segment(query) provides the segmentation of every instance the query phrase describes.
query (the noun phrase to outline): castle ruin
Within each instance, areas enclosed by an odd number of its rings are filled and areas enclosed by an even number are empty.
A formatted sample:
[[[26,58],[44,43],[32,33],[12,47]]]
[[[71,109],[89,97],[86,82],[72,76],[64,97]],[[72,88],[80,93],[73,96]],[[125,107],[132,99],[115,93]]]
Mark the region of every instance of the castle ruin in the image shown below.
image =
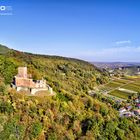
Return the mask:
[[[27,67],[19,67],[18,70],[18,74],[14,77],[14,81],[12,85],[17,91],[23,90],[28,91],[30,91],[31,94],[34,94],[39,91],[50,91],[50,94],[53,94],[52,88],[48,85],[46,84],[46,80],[42,79],[43,80],[34,80],[32,79],[30,74],[27,73]]]

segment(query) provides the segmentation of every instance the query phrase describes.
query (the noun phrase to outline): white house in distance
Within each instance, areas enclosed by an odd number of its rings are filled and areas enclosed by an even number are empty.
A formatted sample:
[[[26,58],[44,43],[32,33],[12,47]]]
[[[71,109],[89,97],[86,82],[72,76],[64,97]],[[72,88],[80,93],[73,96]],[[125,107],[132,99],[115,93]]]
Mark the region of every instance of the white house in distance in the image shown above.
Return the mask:
[[[53,95],[53,91],[52,88],[48,85],[46,84],[46,80],[42,79],[43,80],[36,80],[36,81],[31,78],[30,79],[31,75],[27,73],[27,67],[19,67],[18,70],[18,74],[14,77],[14,81],[12,85],[14,89],[15,88],[18,91],[22,90],[29,91],[30,91],[31,94],[34,94],[39,91],[49,91],[51,95],[52,93]]]

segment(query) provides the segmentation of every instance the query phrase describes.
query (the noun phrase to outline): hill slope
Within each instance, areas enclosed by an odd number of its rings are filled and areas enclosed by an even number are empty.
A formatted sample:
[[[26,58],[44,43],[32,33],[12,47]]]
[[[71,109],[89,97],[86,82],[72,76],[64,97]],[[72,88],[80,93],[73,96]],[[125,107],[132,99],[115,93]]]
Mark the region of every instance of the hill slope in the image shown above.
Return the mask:
[[[0,75],[1,79],[0,90],[0,138],[3,140],[27,140],[31,139],[42,140],[48,139],[49,140],[61,140],[65,139],[69,140],[73,140],[77,139],[86,140],[88,139],[93,140],[97,139],[98,140],[119,140],[117,139],[127,140],[128,139],[135,140],[140,138],[140,131],[138,125],[132,121],[128,119],[124,118],[119,118],[117,112],[111,107],[116,105],[114,102],[109,100],[104,97],[100,96],[91,97],[86,94],[89,90],[93,89],[93,87],[99,84],[105,83],[108,79],[107,74],[100,71],[95,67],[87,62],[75,59],[52,56],[32,55],[34,54],[25,53],[17,51],[12,51],[12,52],[0,55]],[[47,81],[48,84],[57,92],[56,96],[43,98],[39,97],[34,97],[26,96],[22,93],[16,93],[16,91],[12,90],[7,91],[5,84],[11,83],[13,77],[17,72],[17,66],[27,66],[34,79],[39,79],[43,76]]]
[[[9,48],[5,46],[0,44],[0,54],[5,54],[9,52],[11,50]]]
[[[33,79],[40,79],[43,77],[47,80],[48,84],[57,90],[57,91],[62,89],[65,90],[73,92],[74,92],[76,95],[78,91],[86,91],[90,90],[94,88],[94,86],[107,82],[108,78],[108,76],[104,73],[99,70],[91,64],[87,62],[80,60],[74,59],[55,56],[51,56],[35,55],[27,53],[25,53],[17,51],[13,51],[13,52],[8,53],[5,55],[1,55],[1,61],[0,61],[2,68],[0,69],[1,77],[5,78],[5,83],[11,83],[13,77],[17,72],[17,67],[22,66],[27,66],[28,68],[29,73],[31,73],[33,77]]]

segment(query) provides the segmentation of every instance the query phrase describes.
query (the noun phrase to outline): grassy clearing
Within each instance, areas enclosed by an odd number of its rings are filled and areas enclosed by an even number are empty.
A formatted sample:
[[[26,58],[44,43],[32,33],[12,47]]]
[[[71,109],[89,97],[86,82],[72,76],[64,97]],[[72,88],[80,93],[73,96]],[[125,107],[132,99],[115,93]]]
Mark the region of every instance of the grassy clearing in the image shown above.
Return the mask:
[[[127,99],[129,99],[127,98],[133,94],[131,93],[129,93],[117,90],[115,90],[110,93],[109,94],[120,98]]]

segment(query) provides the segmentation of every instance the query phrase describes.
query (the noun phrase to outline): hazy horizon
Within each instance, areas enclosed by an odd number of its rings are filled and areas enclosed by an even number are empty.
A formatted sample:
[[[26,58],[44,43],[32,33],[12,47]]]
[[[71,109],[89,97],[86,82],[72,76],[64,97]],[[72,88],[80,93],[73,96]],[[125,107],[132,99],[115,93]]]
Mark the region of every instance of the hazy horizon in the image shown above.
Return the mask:
[[[140,43],[139,36],[140,32],[139,28],[140,22],[139,16],[140,12],[140,3],[138,0],[134,1],[128,0],[120,0],[116,1],[108,0],[93,0],[95,1],[87,0],[46,0],[35,0],[37,1],[29,0],[21,0],[20,2],[17,0],[3,0],[0,2],[0,21],[1,19],[0,28],[1,32],[0,37],[0,43],[5,45],[11,48],[27,52],[50,55],[56,55],[60,56],[76,58],[92,62],[139,62],[140,58]],[[3,10],[1,6],[11,6],[11,11],[4,9]],[[2,15],[1,12],[10,12],[10,15]]]
[[[19,50],[12,48],[11,48],[5,44],[0,44],[1,45],[2,45],[9,48],[10,49],[16,50],[17,51],[21,51],[21,52],[34,54],[37,55],[35,54],[40,55],[52,56],[65,57],[75,59],[77,59],[87,61],[91,63],[140,63],[140,61],[92,61],[80,58],[66,56],[60,55],[55,55],[40,53],[31,52],[27,51]]]

